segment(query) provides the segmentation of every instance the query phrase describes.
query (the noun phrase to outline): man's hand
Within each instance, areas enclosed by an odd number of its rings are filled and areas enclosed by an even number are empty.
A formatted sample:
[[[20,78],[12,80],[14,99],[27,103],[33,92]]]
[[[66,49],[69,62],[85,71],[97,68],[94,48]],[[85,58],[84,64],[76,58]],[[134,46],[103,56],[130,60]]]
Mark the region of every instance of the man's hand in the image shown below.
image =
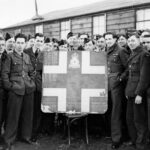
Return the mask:
[[[135,97],[135,104],[141,104],[142,102],[142,97],[138,95]]]

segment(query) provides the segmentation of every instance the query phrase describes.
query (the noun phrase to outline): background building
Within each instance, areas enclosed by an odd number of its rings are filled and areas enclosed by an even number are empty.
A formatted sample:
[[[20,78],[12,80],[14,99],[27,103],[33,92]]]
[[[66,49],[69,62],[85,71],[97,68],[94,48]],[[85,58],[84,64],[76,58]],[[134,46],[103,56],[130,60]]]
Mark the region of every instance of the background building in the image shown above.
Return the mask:
[[[91,36],[95,35],[96,34],[102,34],[107,31],[124,32],[128,29],[134,29],[141,30],[150,28],[150,0],[141,0],[143,1],[137,0],[106,0],[104,1],[95,3],[81,7],[74,8],[63,10],[50,12],[39,17],[35,17],[31,19],[11,26],[3,29],[4,32],[9,32],[13,34],[19,33],[19,32],[23,33],[27,35],[30,34],[34,34],[38,32],[42,32],[45,36],[52,37],[60,39],[61,38],[66,38],[67,33],[71,31],[76,34],[79,33],[87,33]]]

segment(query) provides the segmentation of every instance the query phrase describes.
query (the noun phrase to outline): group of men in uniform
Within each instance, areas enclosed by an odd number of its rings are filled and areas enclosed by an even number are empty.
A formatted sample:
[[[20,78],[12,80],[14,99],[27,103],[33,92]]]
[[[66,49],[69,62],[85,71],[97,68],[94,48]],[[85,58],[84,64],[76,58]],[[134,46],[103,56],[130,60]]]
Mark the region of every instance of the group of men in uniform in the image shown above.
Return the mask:
[[[111,127],[112,149],[116,149],[121,145],[122,141],[122,107],[125,107],[124,100],[127,103],[125,113],[126,111],[126,121],[131,141],[127,143],[127,146],[133,146],[138,149],[142,149],[144,150],[146,141],[148,138],[148,129],[150,132],[150,77],[149,79],[150,73],[149,69],[150,61],[150,34],[144,35],[141,41],[137,32],[128,37],[127,47],[118,46],[117,37],[114,33],[108,32],[103,35],[105,36],[100,36],[101,42],[106,43],[106,48],[102,48],[106,50],[107,55],[108,69],[108,92],[109,96],[108,105],[108,113],[111,108]],[[41,120],[41,102],[42,80],[42,63],[40,57],[41,52],[44,42],[44,38],[43,34],[38,33],[34,36],[35,41],[33,46],[26,49],[26,35],[19,33],[13,38],[9,37],[5,42],[4,38],[0,37],[0,108],[0,127],[4,124],[3,145],[8,149],[14,142],[18,135],[22,141],[32,144],[37,141],[37,136]],[[89,42],[86,38],[85,43]],[[82,50],[84,50],[84,46],[82,46]]]
[[[150,35],[146,35],[142,38],[142,42],[140,42],[140,36],[136,33],[132,34],[128,37],[127,44],[128,48],[120,48],[117,43],[117,39],[113,33],[107,33],[104,35],[106,40],[107,48],[108,70],[109,96],[112,104],[111,111],[111,127],[112,149],[119,148],[122,142],[122,136],[123,138],[122,131],[122,116],[121,116],[124,105],[124,99],[127,102],[126,107],[126,121],[128,129],[128,133],[130,137],[130,141],[125,144],[128,146],[132,146],[137,149],[141,149],[145,150],[146,149],[145,145],[149,135],[147,134],[150,130],[150,123],[147,127],[147,119],[149,123],[150,118],[146,116],[149,115],[149,101],[148,90],[150,86],[150,77],[149,79],[150,73],[149,69],[150,61],[150,55],[149,51],[150,45]]]

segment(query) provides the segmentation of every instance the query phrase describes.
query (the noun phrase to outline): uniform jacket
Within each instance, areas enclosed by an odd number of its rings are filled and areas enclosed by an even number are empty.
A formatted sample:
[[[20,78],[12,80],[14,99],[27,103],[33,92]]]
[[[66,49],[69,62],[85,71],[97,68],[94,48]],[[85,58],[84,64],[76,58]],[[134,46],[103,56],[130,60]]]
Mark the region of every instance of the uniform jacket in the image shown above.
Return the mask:
[[[36,53],[34,53],[32,48],[31,48],[24,50],[25,53],[29,55],[32,65],[34,69],[35,78],[36,90],[40,92],[41,92],[41,80],[42,76],[41,79],[38,73],[37,75],[37,65],[39,57],[39,53],[37,56],[37,58],[35,54]]]
[[[37,91],[42,91],[42,77],[43,67],[44,55],[48,55],[47,54],[46,50],[45,52],[39,52],[39,55],[37,59],[36,75],[36,81],[38,81]]]
[[[32,48],[27,48],[29,49],[25,49],[24,52],[29,55],[31,62],[33,66],[34,70],[35,71],[37,64],[37,57],[35,55],[35,53],[34,53]]]
[[[7,55],[7,56],[3,62],[2,65],[2,78],[5,90],[11,90],[16,93],[16,94],[21,95],[32,93],[35,89],[34,76],[33,72],[33,68],[29,57],[27,54],[23,53],[23,55],[21,56],[16,52],[15,51],[13,52]]]
[[[2,88],[2,79],[1,75],[2,65],[2,59],[0,57],[0,88]]]
[[[5,59],[7,55],[6,49],[2,54],[0,58],[0,88],[4,87],[3,86],[1,73],[2,69],[2,63]]]
[[[107,54],[108,70],[108,77],[109,89],[112,89],[118,86],[121,82],[122,81],[125,79],[125,70],[127,66],[127,61],[129,57],[129,53],[127,53],[125,48],[120,47],[116,42],[111,48],[107,50]]]
[[[149,69],[150,63],[150,54],[149,54],[144,50],[142,46],[138,46],[131,54],[128,61],[128,79],[125,92],[126,94],[126,96],[133,97],[135,97],[137,95],[143,96],[147,89],[150,82],[150,73]]]

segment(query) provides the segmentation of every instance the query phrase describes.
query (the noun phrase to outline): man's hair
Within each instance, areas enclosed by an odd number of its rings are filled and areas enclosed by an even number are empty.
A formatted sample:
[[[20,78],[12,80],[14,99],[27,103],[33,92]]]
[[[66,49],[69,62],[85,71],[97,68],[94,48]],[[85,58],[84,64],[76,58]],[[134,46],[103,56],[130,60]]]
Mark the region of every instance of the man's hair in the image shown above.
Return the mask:
[[[94,46],[95,44],[95,42],[94,41],[89,39],[90,38],[85,38],[84,40],[84,44],[85,44],[91,41],[93,44]]]
[[[29,34],[27,38],[28,42],[31,38],[32,39],[36,38],[34,36]]]
[[[35,36],[35,40],[37,36],[42,37],[43,37],[45,36],[41,33],[36,33]]]
[[[104,36],[102,35],[97,34],[96,36],[95,34],[95,39],[96,41],[102,38],[104,38]]]
[[[123,37],[127,39],[127,35],[123,33],[118,33],[120,34],[117,34],[118,39],[121,37]]]
[[[106,34],[107,35],[112,35],[112,37],[117,39],[117,35],[115,33],[111,32],[107,32],[103,35],[105,39]]]
[[[27,39],[27,38],[25,34],[19,33],[16,35],[15,36],[15,40],[16,42],[17,38],[24,38],[26,43]]]
[[[134,36],[139,39],[140,38],[139,34],[135,33],[133,34],[131,34],[128,38],[128,39],[133,36]]]

